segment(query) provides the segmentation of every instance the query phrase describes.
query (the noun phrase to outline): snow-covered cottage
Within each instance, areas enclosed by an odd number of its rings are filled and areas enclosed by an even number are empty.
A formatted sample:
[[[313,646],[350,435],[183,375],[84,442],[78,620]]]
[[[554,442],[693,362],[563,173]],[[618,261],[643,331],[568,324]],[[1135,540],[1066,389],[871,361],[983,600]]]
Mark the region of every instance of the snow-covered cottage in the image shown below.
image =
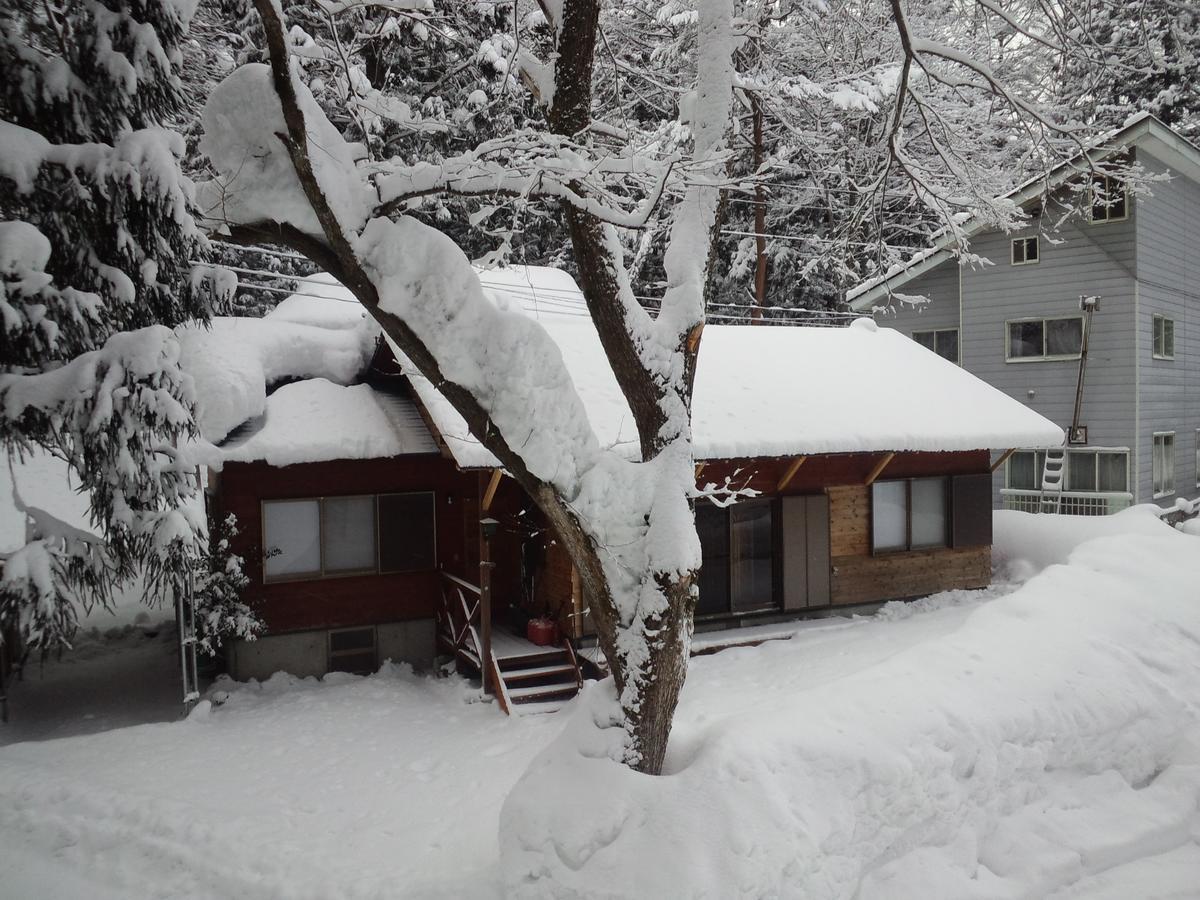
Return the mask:
[[[488,667],[504,705],[572,693],[579,674],[574,650],[590,635],[586,603],[568,560],[534,506],[433,386],[381,340],[346,292],[331,283],[290,298],[265,320],[217,319],[212,329],[185,334],[185,362],[198,382],[202,436],[215,445],[209,496],[213,515],[236,514],[251,587],[247,593],[268,627],[264,638],[232,646],[228,662],[235,677],[263,677],[281,669],[304,675],[340,669],[367,670],[386,657],[429,666],[440,650],[477,669]],[[990,578],[992,450],[1063,442],[1063,431],[1043,417],[898,333],[865,319],[845,328],[708,326],[693,398],[697,488],[753,489],[758,494],[725,507],[700,498],[696,512],[704,556],[696,628],[765,624],[806,613],[986,585]],[[539,319],[558,345],[600,441],[637,453],[633,420],[606,361],[578,289],[562,271],[529,269],[484,272],[480,277],[495,302],[516,303]],[[553,621],[560,643],[538,648],[524,637],[530,617]],[[479,587],[481,570],[490,577],[490,594]]]

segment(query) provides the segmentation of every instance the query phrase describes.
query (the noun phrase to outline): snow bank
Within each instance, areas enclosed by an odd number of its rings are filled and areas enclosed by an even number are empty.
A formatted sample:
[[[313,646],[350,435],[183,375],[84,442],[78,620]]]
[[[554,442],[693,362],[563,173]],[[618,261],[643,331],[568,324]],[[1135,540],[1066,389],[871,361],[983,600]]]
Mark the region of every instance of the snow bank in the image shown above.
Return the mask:
[[[822,683],[780,692],[771,683],[804,664],[806,646],[794,639],[759,648],[756,689],[735,695],[700,669],[684,689],[683,706],[704,710],[677,723],[664,778],[638,776],[612,761],[620,742],[610,684],[586,690],[560,739],[538,757],[507,799],[501,817],[502,867],[511,897],[615,897],[996,898],[1040,897],[1135,858],[1168,853],[1188,842],[1200,795],[1200,601],[1200,548],[1194,539],[1138,514],[1110,518],[1097,538],[1094,522],[1008,513],[997,532],[1001,555],[1014,560],[1036,546],[1068,553],[1047,567],[1017,591],[971,610],[953,630]]]
[[[297,378],[324,378],[344,385],[355,381],[369,362],[374,344],[373,325],[363,318],[358,328],[325,327],[288,321],[282,317],[265,319],[214,317],[210,327],[186,327],[177,331],[182,349],[181,365],[195,381],[198,425],[203,439],[217,444],[236,427],[266,411],[267,389],[279,381]]]
[[[223,460],[241,462],[262,460],[274,466],[327,460],[387,458],[406,454],[437,453],[438,449],[412,403],[406,398],[382,393],[365,384],[344,387],[323,379],[310,379],[281,386],[267,398],[261,427],[246,435],[236,434],[221,448]]]

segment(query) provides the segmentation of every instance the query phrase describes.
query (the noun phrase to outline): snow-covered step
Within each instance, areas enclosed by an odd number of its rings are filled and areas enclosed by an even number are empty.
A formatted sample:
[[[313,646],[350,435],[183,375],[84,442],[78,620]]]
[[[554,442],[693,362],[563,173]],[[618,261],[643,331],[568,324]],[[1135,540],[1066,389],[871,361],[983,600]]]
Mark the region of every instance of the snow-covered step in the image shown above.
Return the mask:
[[[578,684],[572,679],[570,683],[562,683],[547,685],[539,685],[509,688],[507,692],[509,698],[516,703],[521,703],[523,699],[546,698],[561,697],[565,695],[573,695],[578,692]]]
[[[565,701],[528,702],[514,705],[511,711],[511,715],[524,716],[553,713],[563,708]]]
[[[546,678],[555,677],[575,681],[575,667],[569,664],[555,664],[528,668],[508,669],[502,669],[502,675],[506,682],[521,681],[537,678]]]

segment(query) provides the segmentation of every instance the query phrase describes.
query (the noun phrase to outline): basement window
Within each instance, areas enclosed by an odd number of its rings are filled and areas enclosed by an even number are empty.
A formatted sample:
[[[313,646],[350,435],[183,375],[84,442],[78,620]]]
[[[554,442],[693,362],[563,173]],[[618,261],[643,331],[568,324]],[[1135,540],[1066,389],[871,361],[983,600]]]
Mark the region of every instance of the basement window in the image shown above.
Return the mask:
[[[1011,245],[1011,265],[1025,265],[1037,263],[1039,259],[1039,240],[1037,236],[1012,239]]]
[[[377,651],[376,630],[373,626],[361,628],[341,629],[328,632],[328,670],[361,674],[370,674],[376,670]]]

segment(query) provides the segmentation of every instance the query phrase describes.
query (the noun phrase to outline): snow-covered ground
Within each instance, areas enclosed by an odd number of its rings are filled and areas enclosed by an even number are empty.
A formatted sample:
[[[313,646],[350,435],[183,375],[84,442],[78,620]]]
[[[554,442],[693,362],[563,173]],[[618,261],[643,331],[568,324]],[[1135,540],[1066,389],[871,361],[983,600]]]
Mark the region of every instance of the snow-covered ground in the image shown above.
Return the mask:
[[[1102,521],[998,514],[1000,572],[1026,581],[888,606],[876,617],[805,622],[791,639],[695,658],[678,712],[666,778],[626,775],[606,759],[578,755],[603,730],[589,727],[606,700],[601,686],[557,715],[506,719],[460,679],[427,679],[390,665],[373,677],[330,676],[322,682],[277,676],[262,685],[218,685],[229,697],[188,719],[0,748],[0,897],[487,898],[509,891],[544,897],[574,877],[594,896],[708,896],[1160,900],[1200,897],[1200,543],[1135,511]],[[542,815],[566,809],[574,824],[543,845],[531,845]],[[565,769],[586,772],[582,781],[555,781]]]

